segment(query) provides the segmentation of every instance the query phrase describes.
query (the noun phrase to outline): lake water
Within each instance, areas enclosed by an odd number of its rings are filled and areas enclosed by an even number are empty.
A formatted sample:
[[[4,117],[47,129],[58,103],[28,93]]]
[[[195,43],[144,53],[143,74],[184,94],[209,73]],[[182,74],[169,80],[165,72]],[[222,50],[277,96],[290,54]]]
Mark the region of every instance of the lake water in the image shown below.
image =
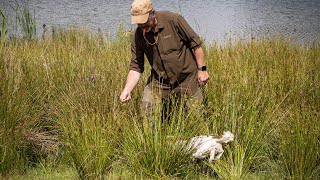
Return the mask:
[[[183,15],[198,34],[205,38],[206,42],[224,41],[230,37],[243,39],[247,39],[251,37],[258,37],[274,35],[278,35],[290,37],[300,42],[307,43],[318,41],[320,34],[320,0],[218,0],[154,0],[153,3],[156,10],[167,10],[177,12]],[[131,0],[29,0],[30,7],[35,10],[38,34],[42,33],[42,25],[46,24],[49,28],[55,26],[63,27],[76,26],[87,27],[94,32],[100,29],[104,32],[115,36],[119,23],[122,23],[127,30],[134,28],[130,23],[130,12]],[[13,25],[15,15],[11,6],[15,6],[15,0],[0,0],[0,5],[6,14],[11,17],[9,26]]]

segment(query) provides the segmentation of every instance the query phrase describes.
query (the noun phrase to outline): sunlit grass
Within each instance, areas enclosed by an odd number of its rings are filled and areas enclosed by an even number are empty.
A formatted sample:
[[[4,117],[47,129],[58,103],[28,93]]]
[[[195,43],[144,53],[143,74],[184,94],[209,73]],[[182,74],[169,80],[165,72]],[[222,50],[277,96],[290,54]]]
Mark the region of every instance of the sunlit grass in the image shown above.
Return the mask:
[[[157,178],[172,179],[176,178],[223,179],[267,179],[271,178],[287,179],[318,178],[319,174],[320,153],[319,148],[319,132],[320,62],[320,51],[319,46],[310,47],[296,46],[285,40],[273,39],[253,40],[249,42],[239,42],[222,46],[215,44],[205,47],[205,57],[211,79],[203,90],[205,95],[205,118],[199,118],[198,110],[185,113],[181,107],[176,107],[169,122],[164,125],[160,123],[161,115],[160,107],[154,117],[156,123],[150,126],[150,119],[143,117],[140,110],[141,98],[149,69],[147,64],[146,72],[132,95],[133,99],[127,104],[122,104],[118,99],[127,75],[130,58],[130,36],[119,27],[118,37],[114,39],[107,38],[103,33],[93,34],[86,30],[72,29],[65,30],[57,29],[40,41],[20,39],[7,40],[0,45],[0,173],[7,178],[54,177],[93,179],[112,179],[123,177],[142,179],[149,178]],[[176,141],[188,139],[196,135],[207,134],[218,135],[227,129],[235,134],[235,141],[224,146],[226,151],[221,160],[210,165],[204,162],[193,162],[188,153],[173,145]],[[45,159],[53,159],[59,165],[47,166]],[[63,167],[57,175],[56,167]]]

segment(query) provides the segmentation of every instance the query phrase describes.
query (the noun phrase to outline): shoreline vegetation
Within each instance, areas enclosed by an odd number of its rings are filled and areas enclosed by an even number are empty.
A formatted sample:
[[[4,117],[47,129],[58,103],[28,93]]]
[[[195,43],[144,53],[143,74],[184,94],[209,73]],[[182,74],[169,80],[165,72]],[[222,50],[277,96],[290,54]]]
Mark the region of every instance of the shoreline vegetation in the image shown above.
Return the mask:
[[[6,27],[7,19],[1,10],[2,22],[0,49],[0,178],[7,179],[167,179],[320,179],[320,103],[320,43],[307,47],[295,44],[285,39],[274,38],[232,42],[227,42],[224,46],[214,43],[204,47],[206,61],[211,79],[203,89],[205,96],[205,115],[200,119],[197,112],[190,111],[186,112],[178,106],[172,106],[175,110],[167,124],[161,124],[161,106],[156,109],[157,122],[152,129],[146,118],[141,115],[140,107],[142,92],[150,69],[148,65],[137,88],[133,91],[131,103],[123,104],[118,100],[126,78],[130,56],[130,35],[120,25],[116,39],[111,39],[102,34],[79,29],[55,29],[40,39],[35,39],[35,20],[31,14],[23,13],[20,22],[26,22],[24,38],[8,38]],[[204,161],[194,162],[183,148],[172,146],[176,141],[190,138],[196,135],[218,135],[227,130],[235,134],[235,141],[224,146],[225,152],[220,160],[211,165]]]

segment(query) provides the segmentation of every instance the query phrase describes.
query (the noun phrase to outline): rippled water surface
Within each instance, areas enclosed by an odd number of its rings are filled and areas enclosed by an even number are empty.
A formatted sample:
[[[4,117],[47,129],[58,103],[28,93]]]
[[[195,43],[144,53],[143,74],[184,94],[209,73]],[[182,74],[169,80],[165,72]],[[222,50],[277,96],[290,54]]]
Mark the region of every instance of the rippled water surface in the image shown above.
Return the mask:
[[[155,10],[167,10],[181,13],[187,20],[194,29],[197,32],[209,42],[218,41],[223,41],[229,36],[245,39],[252,36],[257,37],[273,35],[279,35],[292,37],[300,42],[313,42],[320,37],[320,0],[222,0],[153,0]],[[69,27],[70,26],[83,26],[87,27],[93,31],[100,29],[104,32],[113,35],[116,33],[118,25],[121,22],[127,30],[131,29],[130,20],[130,10],[131,0],[29,0],[31,8],[35,10],[37,24],[38,34],[42,32],[42,25],[46,24],[49,28],[55,26]],[[0,5],[4,10],[6,15],[10,17],[11,21],[9,26],[13,26],[14,22],[14,12],[11,7],[15,5],[15,0],[0,0]]]

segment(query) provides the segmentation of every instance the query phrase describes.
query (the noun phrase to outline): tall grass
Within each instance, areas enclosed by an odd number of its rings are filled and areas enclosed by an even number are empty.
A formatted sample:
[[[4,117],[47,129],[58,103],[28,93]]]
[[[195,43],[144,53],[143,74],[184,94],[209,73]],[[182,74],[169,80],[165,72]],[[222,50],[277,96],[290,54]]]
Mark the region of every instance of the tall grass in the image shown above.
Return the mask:
[[[319,82],[319,73],[314,70],[319,68],[319,58],[315,54],[319,54],[319,46],[308,49],[294,46],[287,41],[275,39],[236,44],[230,47],[220,48],[214,47],[208,51],[208,56],[216,60],[211,62],[216,74],[212,89],[208,94],[212,109],[212,126],[221,129],[231,128],[236,134],[236,141],[228,151],[227,159],[212,167],[220,177],[228,179],[236,179],[248,177],[251,172],[258,171],[268,171],[263,162],[269,162],[275,160],[281,168],[282,172],[279,178],[289,178],[298,179],[313,176],[319,166],[319,144],[317,132],[319,128],[316,122],[319,117],[319,105],[315,102],[319,101],[319,85],[314,82]],[[296,107],[298,106],[309,107],[305,109]],[[313,124],[312,128],[309,124]]]
[[[1,19],[1,23],[0,38],[1,42],[5,42],[4,41],[7,35],[7,24],[8,20],[3,11],[1,7],[0,8]]]
[[[125,81],[130,57],[130,38],[120,26],[117,39],[109,39],[103,33],[95,34],[86,30],[72,29],[55,29],[54,33],[41,41],[23,39],[1,42],[0,47],[0,171],[2,176],[11,177],[10,172],[27,170],[45,159],[51,159],[58,164],[73,166],[79,179],[100,179],[123,176],[127,178],[156,178],[171,179],[178,178],[237,179],[262,178],[293,179],[318,178],[320,157],[319,152],[319,133],[320,127],[317,122],[319,118],[320,76],[320,46],[306,47],[294,45],[288,41],[274,38],[229,44],[222,46],[215,44],[205,47],[205,56],[211,79],[203,89],[205,96],[205,117],[200,117],[197,109],[186,112],[182,106],[172,106],[173,110],[168,122],[161,124],[161,105],[156,110],[152,120],[143,116],[140,110],[141,98],[147,75],[143,76],[140,83],[132,94],[133,100],[126,104],[120,103],[118,99]],[[196,135],[209,134],[218,135],[228,129],[235,134],[235,141],[224,146],[225,152],[221,159],[213,164],[207,164],[205,160],[201,162],[193,162],[189,153],[175,145],[182,140],[186,140]],[[119,171],[119,167],[126,170],[124,174]],[[147,66],[146,72],[151,68]]]
[[[1,118],[1,154],[2,160],[0,166],[2,172],[13,167],[19,167],[24,168],[25,162],[28,161],[33,161],[31,156],[27,157],[26,155],[31,148],[26,141],[35,130],[36,132],[36,124],[40,124],[42,119],[44,119],[45,109],[44,109],[47,93],[41,86],[42,82],[37,71],[32,71],[31,68],[39,68],[35,62],[27,63],[31,52],[23,52],[26,46],[20,44],[11,46],[9,50],[4,47],[1,47],[1,77],[1,94],[0,92],[1,100],[0,106]]]
[[[134,111],[130,111],[131,117],[123,120],[123,139],[121,145],[124,151],[120,154],[122,161],[126,162],[128,168],[137,173],[142,173],[146,175],[150,178],[172,178],[176,177],[185,178],[196,178],[195,175],[199,175],[196,171],[196,167],[192,163],[191,152],[186,150],[187,144],[182,142],[196,135],[201,134],[205,132],[203,119],[196,119],[195,115],[199,111],[187,111],[186,113],[184,106],[178,106],[176,101],[174,99],[170,107],[170,119],[166,119],[165,123],[162,123],[163,119],[162,110],[163,106],[159,104],[155,107],[154,112],[151,116],[139,116]]]
[[[30,9],[30,7],[29,0],[23,0],[20,4],[17,0],[16,2],[16,6],[14,7],[13,8],[16,13],[17,28],[21,28],[21,33],[22,31],[23,38],[29,39],[33,39],[36,38],[37,33],[36,32],[36,26],[35,9],[33,9],[33,13]]]

